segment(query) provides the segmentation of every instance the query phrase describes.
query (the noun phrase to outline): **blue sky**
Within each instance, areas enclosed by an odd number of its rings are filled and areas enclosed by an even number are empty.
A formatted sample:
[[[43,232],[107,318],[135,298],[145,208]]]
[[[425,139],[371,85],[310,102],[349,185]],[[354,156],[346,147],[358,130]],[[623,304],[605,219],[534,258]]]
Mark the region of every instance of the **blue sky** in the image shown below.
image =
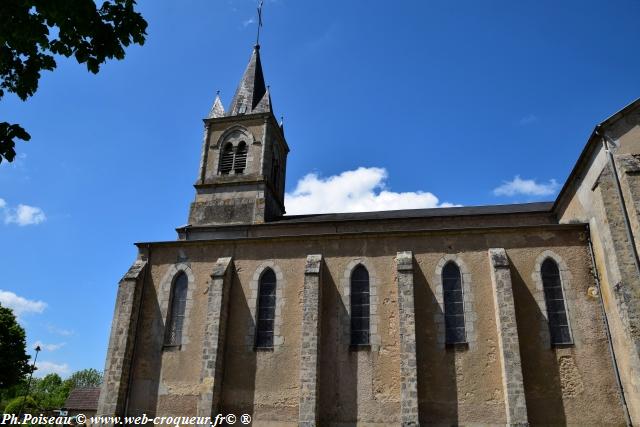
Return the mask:
[[[349,210],[510,203],[552,199],[567,176],[594,125],[640,96],[640,56],[636,55],[640,31],[640,1],[592,1],[316,1],[273,0],[265,2],[261,55],[277,116],[284,115],[287,140],[292,150],[288,159],[287,184],[289,213],[310,209]],[[37,94],[25,104],[10,95],[0,102],[1,119],[20,123],[32,134],[32,142],[18,144],[19,157],[13,164],[0,164],[0,301],[18,309],[30,344],[45,343],[40,373],[55,371],[64,375],[84,367],[102,369],[118,280],[135,258],[134,241],[175,240],[175,227],[185,224],[198,166],[201,145],[202,121],[219,89],[227,106],[248,60],[255,37],[255,1],[241,0],[173,2],[144,0],[138,6],[149,23],[147,44],[128,48],[126,60],[106,64],[98,75],[89,74],[84,67],[60,58],[56,72],[44,74]]]

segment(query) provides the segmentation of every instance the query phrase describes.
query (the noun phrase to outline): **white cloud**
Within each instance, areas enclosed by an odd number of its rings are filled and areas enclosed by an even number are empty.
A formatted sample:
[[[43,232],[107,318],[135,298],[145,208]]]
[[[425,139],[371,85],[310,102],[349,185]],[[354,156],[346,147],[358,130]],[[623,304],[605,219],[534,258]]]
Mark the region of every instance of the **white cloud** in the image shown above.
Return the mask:
[[[42,343],[44,342],[37,340],[33,345],[34,348],[38,346],[42,348],[44,350],[51,352],[58,350],[63,347],[67,343],[61,342],[63,343],[51,344]]]
[[[27,205],[19,204],[17,208],[8,208],[3,205],[5,212],[5,224],[10,224],[14,223],[20,226],[35,225],[42,223],[46,220],[46,216],[44,212],[41,208]]]
[[[536,115],[532,114],[528,114],[520,119],[518,122],[518,124],[524,126],[535,122],[538,121],[538,117]]]
[[[41,377],[51,373],[56,373],[61,376],[67,376],[70,372],[69,364],[65,363],[60,364],[56,363],[47,361],[37,361],[36,364],[37,369],[34,376]]]
[[[49,324],[47,326],[47,330],[51,333],[52,333],[63,336],[69,336],[73,335],[76,331],[65,329],[59,328],[53,325]]]
[[[519,175],[516,175],[512,181],[504,181],[503,184],[494,189],[492,193],[496,196],[514,196],[518,195],[537,196],[546,196],[555,194],[558,190],[560,186],[558,182],[554,179],[550,179],[548,183],[538,183],[533,179],[521,179]]]
[[[250,18],[244,21],[243,22],[243,27],[246,27],[256,22],[254,18]]]
[[[5,208],[6,204],[5,200],[1,198],[0,199],[0,209],[3,208]]]
[[[30,313],[42,313],[47,306],[46,302],[30,300],[17,295],[15,293],[8,291],[0,290],[0,304],[5,307],[11,308],[16,316],[19,317],[23,314]]]
[[[307,174],[297,184],[293,192],[285,195],[287,210],[288,214],[325,213],[334,212],[356,212],[403,209],[446,207],[453,206],[449,203],[440,203],[438,198],[430,192],[393,192],[385,189],[388,175],[386,169],[373,167],[369,168],[361,167],[355,170],[347,171],[326,178],[320,177],[314,173]]]

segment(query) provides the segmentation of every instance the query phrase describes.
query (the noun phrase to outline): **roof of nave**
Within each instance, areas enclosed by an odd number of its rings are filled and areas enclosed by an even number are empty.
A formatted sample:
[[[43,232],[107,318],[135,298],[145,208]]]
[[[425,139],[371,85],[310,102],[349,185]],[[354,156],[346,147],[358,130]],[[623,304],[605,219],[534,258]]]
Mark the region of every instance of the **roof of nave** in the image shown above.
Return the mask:
[[[553,202],[538,202],[534,203],[499,205],[456,207],[425,209],[395,210],[372,212],[318,214],[285,216],[260,224],[238,224],[186,225],[178,228],[179,239],[174,243],[181,244],[190,241],[259,239],[335,236],[383,234],[445,233],[506,232],[515,230],[568,229],[583,228],[585,224],[559,224],[556,215],[552,210]],[[169,242],[140,242],[136,245],[163,244],[172,244]]]
[[[414,218],[447,217],[489,215],[545,213],[550,213],[554,202],[537,202],[535,203],[497,205],[453,207],[422,209],[393,210],[365,212],[316,214],[284,216],[272,222],[280,223],[323,222],[359,220],[409,219]]]

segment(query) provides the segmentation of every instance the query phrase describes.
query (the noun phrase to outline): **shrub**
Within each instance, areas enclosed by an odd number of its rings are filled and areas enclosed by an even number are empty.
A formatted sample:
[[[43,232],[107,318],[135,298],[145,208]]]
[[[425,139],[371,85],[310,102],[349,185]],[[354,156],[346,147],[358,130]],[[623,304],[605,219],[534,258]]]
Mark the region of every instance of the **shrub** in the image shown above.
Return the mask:
[[[18,414],[22,406],[22,413],[32,413],[40,411],[35,400],[30,396],[25,398],[25,396],[19,396],[9,401],[9,402],[4,409],[4,414],[13,414],[18,415]]]

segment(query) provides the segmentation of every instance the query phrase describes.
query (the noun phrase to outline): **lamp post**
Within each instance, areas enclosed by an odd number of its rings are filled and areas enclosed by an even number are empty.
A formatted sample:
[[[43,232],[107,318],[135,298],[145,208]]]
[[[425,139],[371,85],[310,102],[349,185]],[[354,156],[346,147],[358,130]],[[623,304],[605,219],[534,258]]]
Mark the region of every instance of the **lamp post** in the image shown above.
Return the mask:
[[[19,419],[21,418],[23,409],[26,402],[26,400],[30,393],[30,386],[32,379],[33,373],[36,369],[35,366],[37,360],[38,354],[41,350],[41,348],[38,344],[35,348],[36,353],[34,359],[31,370],[28,382],[27,388],[27,392],[24,398],[21,406],[19,411],[18,418]]]

